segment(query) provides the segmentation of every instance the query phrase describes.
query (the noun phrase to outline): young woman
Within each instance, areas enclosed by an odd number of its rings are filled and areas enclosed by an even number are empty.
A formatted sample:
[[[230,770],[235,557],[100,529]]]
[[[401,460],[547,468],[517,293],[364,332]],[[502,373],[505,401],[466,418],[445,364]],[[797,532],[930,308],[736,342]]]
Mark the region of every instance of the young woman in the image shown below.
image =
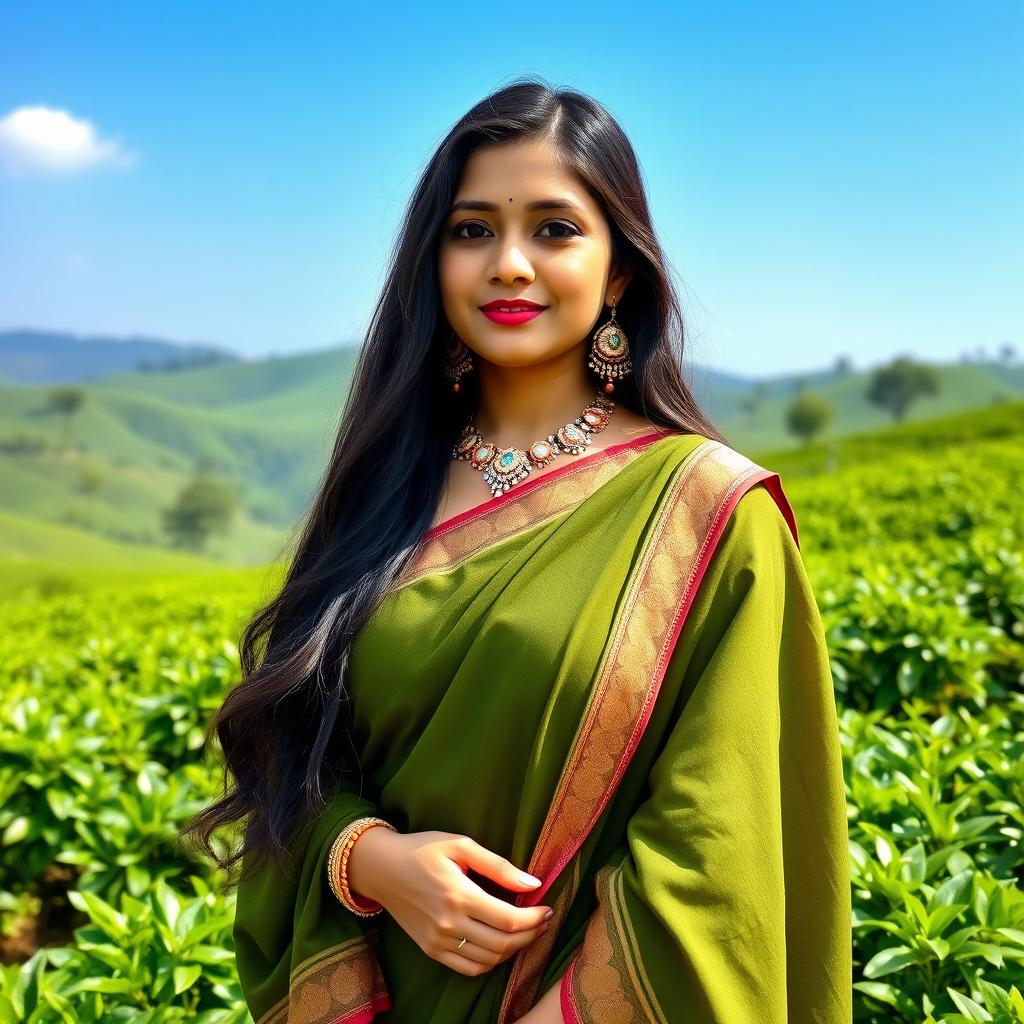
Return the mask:
[[[241,986],[256,1024],[555,1024],[847,1023],[851,1016],[851,923],[844,792],[833,691],[822,626],[799,552],[797,526],[778,476],[730,448],[699,408],[682,377],[682,322],[629,141],[605,109],[588,96],[521,79],[475,105],[446,136],[417,184],[352,382],[331,458],[280,594],[252,620],[242,641],[243,682],[227,697],[214,725],[237,786],[190,824],[209,850],[212,829],[246,819],[242,864],[234,932]]]

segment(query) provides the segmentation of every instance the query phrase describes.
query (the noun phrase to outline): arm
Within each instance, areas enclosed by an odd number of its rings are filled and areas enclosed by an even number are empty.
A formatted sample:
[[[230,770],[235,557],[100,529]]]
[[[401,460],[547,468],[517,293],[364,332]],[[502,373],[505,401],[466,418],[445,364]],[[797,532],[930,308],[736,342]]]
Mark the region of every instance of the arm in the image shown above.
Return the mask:
[[[830,667],[821,623],[797,547],[777,505],[764,488],[754,487],[737,503],[668,666],[686,700],[649,775],[649,795],[629,819],[623,857],[601,869],[596,878],[597,907],[560,983],[566,1024],[638,1022],[714,1024],[755,1020],[766,1024],[848,1024],[851,1017],[850,898],[844,789]]]

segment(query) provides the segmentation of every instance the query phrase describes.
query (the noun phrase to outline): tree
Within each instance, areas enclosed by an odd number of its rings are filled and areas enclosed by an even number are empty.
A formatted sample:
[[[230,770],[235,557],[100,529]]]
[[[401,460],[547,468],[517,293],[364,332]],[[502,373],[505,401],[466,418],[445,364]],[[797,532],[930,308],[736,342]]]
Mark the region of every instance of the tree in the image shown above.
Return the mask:
[[[852,370],[852,361],[848,355],[842,354],[837,357],[834,364],[834,373],[836,377],[841,378],[847,376]]]
[[[47,397],[48,407],[53,411],[63,416],[63,443],[66,448],[70,446],[70,441],[72,420],[85,401],[85,393],[81,388],[67,387],[58,387],[50,390]]]
[[[163,526],[175,546],[201,551],[212,533],[227,533],[237,504],[235,495],[219,478],[206,471],[199,471],[179,494],[174,505],[163,511]]]
[[[933,367],[915,361],[907,357],[898,357],[890,364],[876,370],[872,375],[866,394],[868,400],[889,412],[897,422],[901,421],[912,403],[921,395],[938,393],[939,387],[939,378]]]
[[[999,346],[999,355],[1000,361],[1006,364],[1011,364],[1016,358],[1016,348],[1012,343],[1004,342]]]
[[[768,390],[766,380],[757,380],[748,393],[738,400],[738,404],[740,409],[747,414],[749,424],[753,427],[757,412],[765,398]]]
[[[787,430],[805,442],[810,443],[831,421],[833,413],[833,406],[821,396],[805,391],[796,397],[788,405],[785,414],[785,419]]]

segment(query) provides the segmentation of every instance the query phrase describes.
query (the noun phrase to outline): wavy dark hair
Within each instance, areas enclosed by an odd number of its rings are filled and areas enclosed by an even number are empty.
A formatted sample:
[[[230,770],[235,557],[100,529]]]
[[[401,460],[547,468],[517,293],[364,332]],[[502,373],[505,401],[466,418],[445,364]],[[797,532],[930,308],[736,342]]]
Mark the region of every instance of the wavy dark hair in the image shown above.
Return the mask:
[[[477,103],[449,131],[426,166],[412,194],[355,367],[330,458],[304,519],[282,587],[246,626],[240,642],[242,682],[228,694],[210,726],[208,744],[215,734],[225,757],[223,796],[192,819],[182,832],[225,870],[241,859],[287,861],[289,830],[324,808],[326,796],[357,764],[345,678],[351,642],[399,575],[438,507],[457,434],[480,394],[473,373],[454,397],[442,374],[445,342],[450,329],[442,310],[437,273],[439,239],[468,158],[479,147],[537,138],[548,139],[603,210],[611,231],[613,261],[634,271],[616,312],[629,340],[634,372],[616,386],[616,400],[659,426],[724,441],[691,394],[683,375],[684,317],[653,228],[640,169],[631,142],[607,110],[590,96],[531,78],[518,78]],[[221,859],[210,840],[214,830],[246,820],[243,844]],[[228,791],[228,772],[236,784]]]

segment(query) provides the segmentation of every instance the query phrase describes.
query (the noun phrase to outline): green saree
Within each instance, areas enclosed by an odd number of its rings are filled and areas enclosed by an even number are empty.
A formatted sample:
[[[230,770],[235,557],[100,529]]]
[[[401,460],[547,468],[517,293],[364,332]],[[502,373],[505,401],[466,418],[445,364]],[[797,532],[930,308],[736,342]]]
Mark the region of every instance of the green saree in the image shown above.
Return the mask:
[[[725,445],[694,434],[655,432],[577,459],[437,526],[423,538],[399,582],[354,641],[348,683],[363,774],[297,835],[295,878],[268,870],[241,877],[234,930],[239,979],[256,1024],[513,1024],[556,983],[565,1024],[848,1024],[851,1018],[851,916],[844,790],[832,683],[823,629],[799,552],[796,523],[778,477]],[[426,956],[386,913],[363,919],[342,908],[328,888],[325,863],[330,844],[345,823],[378,814],[404,832],[439,830],[468,835],[544,881],[535,892],[516,894],[476,875],[478,885],[521,906],[545,902],[555,910],[548,932],[479,978],[462,975]]]

